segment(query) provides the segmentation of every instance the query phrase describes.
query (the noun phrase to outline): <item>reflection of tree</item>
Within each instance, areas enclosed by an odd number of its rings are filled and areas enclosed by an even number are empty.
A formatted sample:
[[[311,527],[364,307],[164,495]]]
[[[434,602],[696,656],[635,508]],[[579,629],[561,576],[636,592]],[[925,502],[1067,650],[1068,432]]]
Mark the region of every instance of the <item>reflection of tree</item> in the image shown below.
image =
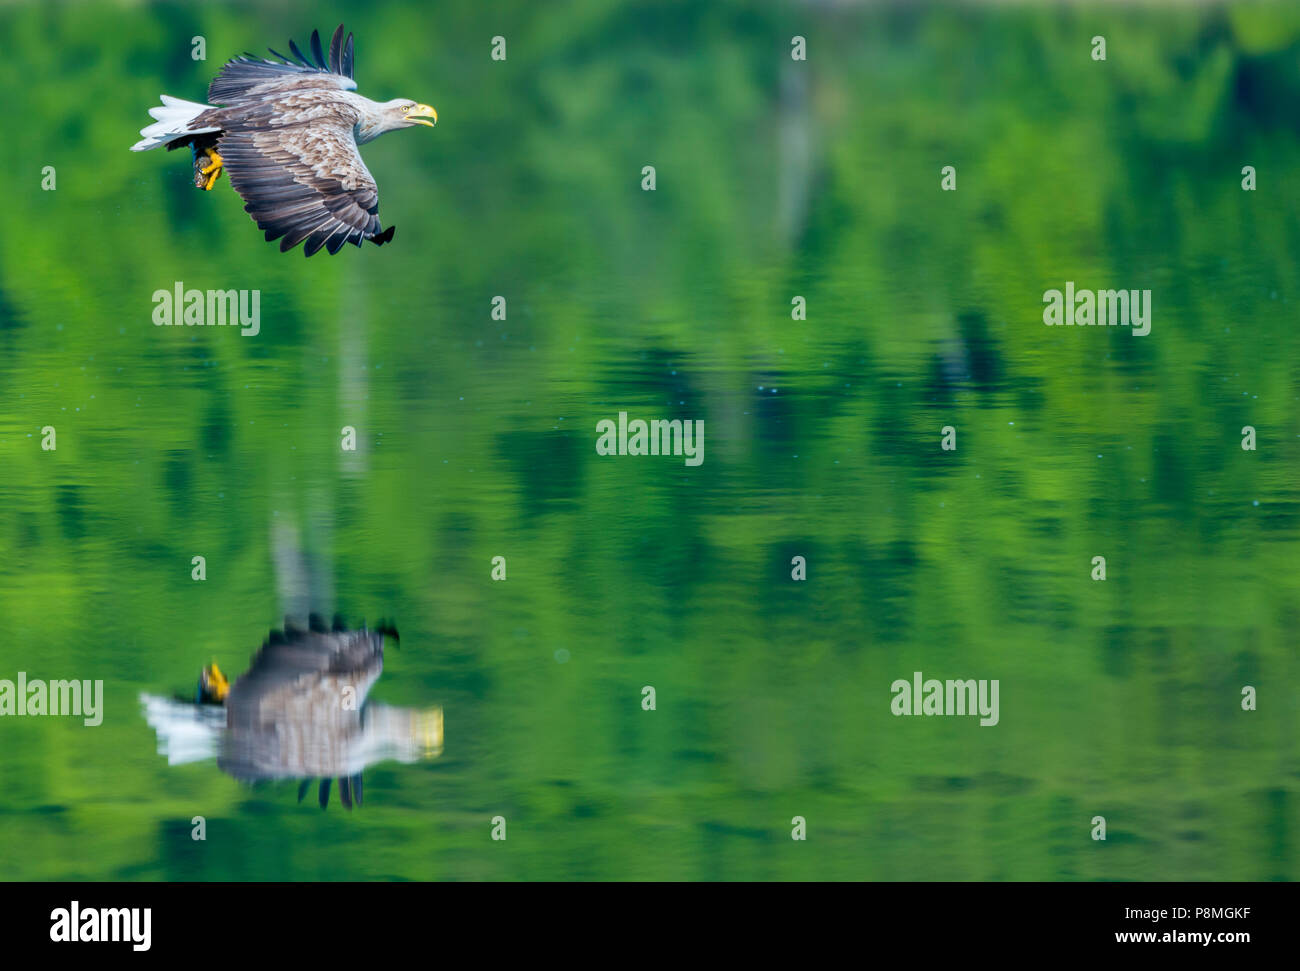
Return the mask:
[[[811,191],[815,113],[809,94],[812,85],[808,75],[808,64],[791,61],[782,63],[776,125],[779,163],[778,168],[777,223],[779,236],[788,246],[796,243],[806,223]]]

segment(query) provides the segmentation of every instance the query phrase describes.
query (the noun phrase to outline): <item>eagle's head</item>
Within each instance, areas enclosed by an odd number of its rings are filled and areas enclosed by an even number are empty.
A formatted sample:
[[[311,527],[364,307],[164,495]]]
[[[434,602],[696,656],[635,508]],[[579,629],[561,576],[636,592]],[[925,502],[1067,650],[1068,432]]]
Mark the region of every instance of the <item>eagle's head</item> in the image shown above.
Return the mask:
[[[387,132],[418,125],[433,127],[437,120],[437,112],[433,107],[410,100],[399,98],[384,103],[374,104],[372,109],[364,114],[357,127],[357,140],[359,144],[370,141]]]
[[[229,682],[215,662],[202,670],[198,684],[196,701],[201,704],[223,704],[229,691]]]
[[[431,106],[403,99],[396,99],[396,102],[389,102],[390,106],[395,104],[398,115],[398,123],[393,127],[409,127],[415,125],[423,125],[429,127],[435,127],[437,120],[437,111]]]

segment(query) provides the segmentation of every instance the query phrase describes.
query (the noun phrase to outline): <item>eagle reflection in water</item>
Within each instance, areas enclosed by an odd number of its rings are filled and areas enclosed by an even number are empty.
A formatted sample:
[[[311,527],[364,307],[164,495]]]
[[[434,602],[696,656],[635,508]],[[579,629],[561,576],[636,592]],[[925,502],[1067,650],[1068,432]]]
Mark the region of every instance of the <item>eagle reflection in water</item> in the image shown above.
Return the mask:
[[[319,804],[323,810],[328,804],[332,779],[338,778],[340,802],[349,810],[363,801],[362,771],[370,765],[385,760],[411,762],[440,755],[443,741],[442,708],[412,709],[365,702],[369,690],[382,672],[385,637],[398,641],[395,627],[382,624],[375,630],[350,630],[336,617],[331,631],[313,614],[306,631],[286,621],[285,631],[273,631],[245,674],[231,686],[215,663],[202,671],[194,703],[141,694],[146,719],[157,735],[159,752],[173,765],[216,757],[220,770],[243,782],[300,779],[299,803],[315,779],[320,779]]]

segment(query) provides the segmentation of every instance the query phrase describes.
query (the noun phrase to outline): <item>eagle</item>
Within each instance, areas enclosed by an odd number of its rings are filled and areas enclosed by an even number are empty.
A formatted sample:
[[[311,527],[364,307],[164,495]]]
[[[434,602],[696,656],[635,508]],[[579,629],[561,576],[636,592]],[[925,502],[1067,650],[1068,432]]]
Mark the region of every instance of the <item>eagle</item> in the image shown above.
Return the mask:
[[[332,780],[337,778],[341,803],[349,810],[363,800],[362,771],[369,765],[388,759],[409,762],[437,756],[442,750],[443,722],[442,708],[408,709],[367,702],[365,698],[382,671],[385,636],[397,643],[397,630],[389,623],[373,629],[348,629],[339,616],[328,630],[320,617],[312,615],[305,631],[286,618],[285,629],[272,631],[246,672],[232,686],[215,662],[202,670],[192,702],[142,693],[140,699],[148,722],[157,732],[159,751],[172,765],[216,757],[219,770],[244,783],[297,779],[299,803],[314,780],[320,779],[319,804],[326,809]]]
[[[209,191],[227,167],[231,184],[245,202],[245,208],[269,241],[279,239],[282,253],[305,241],[304,253],[308,258],[324,247],[332,256],[348,241],[360,247],[366,239],[380,245],[392,239],[394,226],[383,229],[378,214],[378,188],[357,147],[395,129],[437,124],[436,109],[403,97],[380,103],[356,94],[353,36],[340,25],[332,36],[327,58],[316,30],[311,35],[309,60],[291,39],[291,58],[271,49],[274,61],[246,53],[227,62],[209,86],[206,105],[161,95],[162,105],[149,110],[156,122],[144,128],[132,151],[146,151],[164,144],[171,150],[189,145],[193,155],[195,186]]]

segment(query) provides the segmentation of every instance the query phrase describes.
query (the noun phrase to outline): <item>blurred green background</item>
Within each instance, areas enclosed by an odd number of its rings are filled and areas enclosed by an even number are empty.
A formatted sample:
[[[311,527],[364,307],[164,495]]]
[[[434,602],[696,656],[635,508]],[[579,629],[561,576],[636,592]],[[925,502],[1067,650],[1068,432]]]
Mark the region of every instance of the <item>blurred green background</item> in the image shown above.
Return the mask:
[[[1035,7],[703,2],[371,2],[363,4],[18,4],[1,9],[5,206],[0,211],[0,677],[105,679],[105,720],[0,718],[0,877],[8,879],[637,879],[1276,880],[1300,877],[1297,687],[1300,616],[1300,198],[1300,9],[1288,4]],[[446,751],[439,761],[371,768],[362,810],[297,806],[291,786],[247,789],[207,763],[169,768],[139,710],[138,693],[188,691],[212,658],[235,675],[286,610],[287,562],[311,565],[317,610],[396,621],[403,635],[371,697],[446,710]],[[127,152],[161,92],[198,101],[226,57],[331,30],[341,20],[356,33],[358,90],[376,100],[406,96],[438,107],[439,127],[391,134],[364,148],[394,244],[305,259],[264,242],[224,178],[210,194],[191,188],[188,152]],[[1041,296],[1064,283],[1153,290],[1153,333],[1043,326]],[[891,716],[889,684],[918,670],[930,677],[1000,679],[1001,722]],[[705,462],[595,455],[595,424],[618,414],[705,419]],[[186,287],[261,289],[262,332],[152,326],[152,292]],[[340,452],[341,426],[358,428],[359,452]],[[941,166],[957,166],[958,192],[939,191]],[[940,427],[958,428],[958,451],[939,450]],[[190,840],[191,816],[208,817],[208,841]],[[1092,556],[1107,556],[1107,582],[1089,580]],[[1244,684],[1259,689],[1259,711],[1240,710]],[[808,61],[790,60],[793,34],[807,37]],[[57,427],[58,451],[40,451],[43,425]],[[792,556],[808,558],[807,582],[790,580]],[[1107,817],[1107,842],[1089,839],[1092,816]],[[1258,192],[1241,190],[1242,166],[1258,168]],[[1242,426],[1258,429],[1259,451],[1240,449]],[[508,841],[488,838],[496,814],[508,818]],[[506,36],[507,61],[489,59],[492,36]],[[189,579],[195,554],[207,557],[207,582]],[[657,688],[657,711],[641,710],[641,686]],[[808,840],[789,839],[794,815],[807,818]],[[807,298],[808,320],[791,320],[792,296]],[[495,555],[507,557],[508,580],[489,579]],[[645,164],[657,166],[657,191],[640,189]],[[1107,61],[1090,59],[1095,34],[1107,37]],[[490,319],[494,295],[508,298],[507,320]],[[192,36],[206,38],[208,60],[191,60]]]

